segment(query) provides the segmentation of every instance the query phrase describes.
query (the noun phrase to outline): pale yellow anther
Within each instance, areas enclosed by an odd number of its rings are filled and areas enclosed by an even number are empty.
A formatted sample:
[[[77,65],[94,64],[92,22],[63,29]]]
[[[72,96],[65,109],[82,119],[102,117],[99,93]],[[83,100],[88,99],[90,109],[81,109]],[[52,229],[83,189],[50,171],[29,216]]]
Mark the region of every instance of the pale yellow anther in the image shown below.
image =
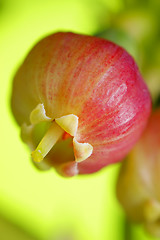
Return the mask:
[[[75,136],[77,131],[78,125],[78,118],[77,116],[73,114],[68,114],[70,115],[61,116],[63,117],[57,118],[55,119],[56,123],[68,133],[72,136]]]
[[[43,159],[48,153],[51,149],[62,136],[64,132],[64,130],[54,122],[52,122],[52,123],[45,135],[42,139],[38,146],[37,146],[36,150],[31,153],[32,157],[35,162],[41,162]]]
[[[44,106],[43,104],[39,104],[35,107],[37,108],[34,108],[30,115],[30,121],[32,124],[36,124],[41,122],[44,121],[51,121],[52,119],[46,116],[46,112],[45,111]]]
[[[79,143],[74,137],[73,140],[73,144],[75,159],[76,162],[81,162],[85,160],[92,154],[93,150],[93,148],[91,144],[87,143]]]

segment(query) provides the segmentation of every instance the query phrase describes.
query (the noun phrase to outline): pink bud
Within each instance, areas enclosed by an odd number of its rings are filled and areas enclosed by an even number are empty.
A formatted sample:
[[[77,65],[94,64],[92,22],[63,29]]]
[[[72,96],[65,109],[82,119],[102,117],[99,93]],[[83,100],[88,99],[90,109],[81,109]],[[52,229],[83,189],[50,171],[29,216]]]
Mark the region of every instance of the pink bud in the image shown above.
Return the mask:
[[[160,190],[159,186],[160,180],[160,109],[159,109],[152,113],[147,126],[142,136],[130,153],[128,157],[122,165],[117,184],[117,192],[118,198],[120,202],[124,208],[129,218],[134,221],[138,222],[143,223],[146,229],[153,235],[160,238]]]
[[[147,120],[150,113],[151,104],[150,95],[146,86],[132,57],[123,49],[115,44],[100,38],[70,33],[57,33],[43,39],[32,49],[16,74],[13,85],[12,100],[12,107],[13,113],[18,123],[22,129],[21,134],[23,141],[29,145],[32,151],[32,159],[40,168],[42,164],[46,165],[53,166],[64,175],[71,176],[78,174],[94,173],[109,164],[121,161],[131,149],[141,134],[146,125]]]

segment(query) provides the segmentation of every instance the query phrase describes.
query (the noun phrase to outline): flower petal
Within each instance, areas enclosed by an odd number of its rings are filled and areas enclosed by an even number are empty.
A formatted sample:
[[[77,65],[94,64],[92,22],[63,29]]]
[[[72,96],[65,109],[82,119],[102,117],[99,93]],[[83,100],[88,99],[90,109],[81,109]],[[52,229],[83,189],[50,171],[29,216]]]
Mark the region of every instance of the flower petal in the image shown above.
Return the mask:
[[[70,115],[63,116],[59,118],[56,118],[55,120],[58,125],[68,133],[72,136],[75,136],[77,131],[78,125],[78,118],[77,116],[73,114],[68,114]]]
[[[73,144],[75,159],[76,162],[80,162],[85,160],[92,154],[93,150],[93,148],[91,144],[87,143],[79,143],[74,137],[73,142]]]
[[[34,108],[30,115],[30,120],[32,124],[36,124],[43,121],[51,121],[52,119],[46,116],[46,114],[45,109],[43,104],[39,104],[35,107],[37,108]]]

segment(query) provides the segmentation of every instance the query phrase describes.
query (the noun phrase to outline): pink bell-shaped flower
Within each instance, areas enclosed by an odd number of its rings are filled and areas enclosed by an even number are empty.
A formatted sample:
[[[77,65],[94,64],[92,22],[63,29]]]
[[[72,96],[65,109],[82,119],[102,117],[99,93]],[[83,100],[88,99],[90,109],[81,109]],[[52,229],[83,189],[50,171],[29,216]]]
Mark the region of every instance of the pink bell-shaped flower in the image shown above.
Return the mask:
[[[95,37],[70,33],[66,33],[60,32],[47,37],[40,41],[30,52],[18,71],[14,79],[12,97],[12,110],[17,122],[21,127],[21,132],[22,140],[30,146],[33,160],[39,168],[43,167],[52,166],[59,172],[65,176],[71,176],[96,172],[107,165],[122,160],[130,150],[140,136],[146,125],[147,120],[150,113],[151,103],[150,95],[146,86],[132,57],[122,48],[113,43],[103,39]]]

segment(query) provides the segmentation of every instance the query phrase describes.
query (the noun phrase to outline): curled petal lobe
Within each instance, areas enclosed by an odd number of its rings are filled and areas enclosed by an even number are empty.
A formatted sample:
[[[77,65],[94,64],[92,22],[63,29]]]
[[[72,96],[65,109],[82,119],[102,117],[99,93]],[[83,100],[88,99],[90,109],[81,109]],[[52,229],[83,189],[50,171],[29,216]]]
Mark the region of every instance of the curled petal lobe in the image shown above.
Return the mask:
[[[78,125],[78,117],[76,115],[72,114],[64,116],[63,116],[59,118],[55,119],[56,123],[63,129],[72,136],[75,136],[77,131]]]
[[[77,141],[74,137],[73,141],[73,145],[75,156],[75,161],[78,162],[84,161],[86,159],[92,154],[93,148],[91,144],[87,143],[81,143],[77,142]]]
[[[44,107],[44,105],[42,104],[38,104],[35,109],[34,108],[30,115],[30,120],[31,124],[36,124],[40,122],[47,121],[51,121],[51,118],[47,117],[46,114]]]

